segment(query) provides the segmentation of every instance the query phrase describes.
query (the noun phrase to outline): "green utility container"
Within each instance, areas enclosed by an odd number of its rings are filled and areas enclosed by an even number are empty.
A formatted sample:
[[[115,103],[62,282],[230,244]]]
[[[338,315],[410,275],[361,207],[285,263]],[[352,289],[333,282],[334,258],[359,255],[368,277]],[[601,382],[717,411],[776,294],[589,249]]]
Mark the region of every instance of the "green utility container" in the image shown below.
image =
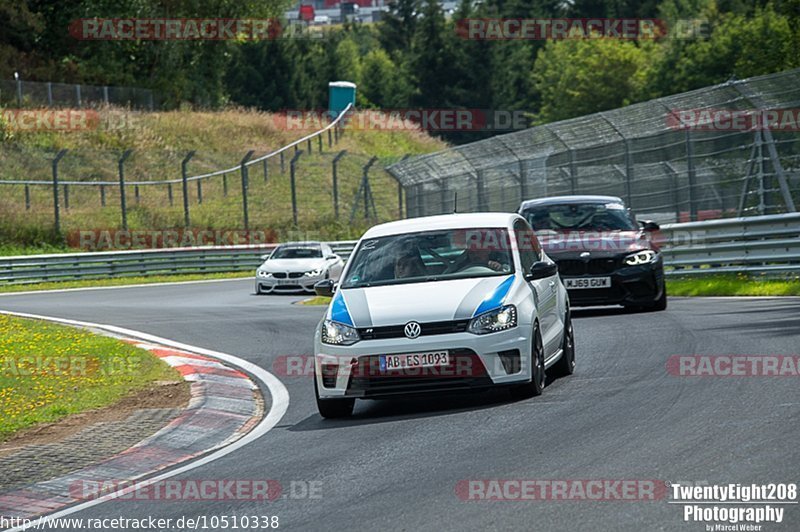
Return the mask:
[[[356,98],[356,86],[354,83],[345,81],[336,81],[334,82],[329,82],[329,111],[332,118],[337,117],[349,105],[355,106]]]

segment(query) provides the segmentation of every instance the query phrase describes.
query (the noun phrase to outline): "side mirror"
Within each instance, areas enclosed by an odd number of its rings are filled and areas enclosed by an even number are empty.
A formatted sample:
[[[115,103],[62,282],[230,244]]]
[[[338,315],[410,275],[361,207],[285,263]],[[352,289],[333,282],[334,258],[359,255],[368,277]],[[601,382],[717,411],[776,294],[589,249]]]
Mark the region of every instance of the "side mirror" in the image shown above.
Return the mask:
[[[540,261],[533,264],[529,272],[525,277],[529,280],[535,280],[555,276],[558,272],[558,267],[556,263],[552,263]]]
[[[329,255],[325,257],[325,260],[338,260],[339,258],[339,256],[334,254],[333,255]]]
[[[261,254],[260,259],[262,262],[267,260],[270,256],[270,254],[265,254],[267,255],[262,255]]]
[[[331,279],[326,279],[318,282],[314,285],[315,292],[318,296],[327,297],[333,297],[335,290],[335,282]]]
[[[650,220],[645,220],[647,221],[641,221],[642,226],[644,231],[649,232],[654,232],[660,230],[660,226],[657,223]]]

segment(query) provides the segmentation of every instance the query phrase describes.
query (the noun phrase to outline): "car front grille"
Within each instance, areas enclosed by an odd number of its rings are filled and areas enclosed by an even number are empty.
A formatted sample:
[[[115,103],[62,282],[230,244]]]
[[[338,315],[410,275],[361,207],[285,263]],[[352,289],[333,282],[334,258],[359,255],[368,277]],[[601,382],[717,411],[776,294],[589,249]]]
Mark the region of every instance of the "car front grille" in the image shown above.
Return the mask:
[[[421,329],[420,336],[425,336],[466,332],[470,320],[454,320],[448,321],[420,323]],[[362,340],[368,340],[385,339],[405,337],[404,329],[406,324],[389,326],[360,328],[358,331]]]
[[[595,258],[587,261],[574,259],[557,260],[559,272],[562,276],[571,276],[590,275],[609,274],[614,272],[619,266],[619,262],[614,258]]]
[[[285,279],[287,276],[287,274],[283,272],[275,272],[271,274],[274,278],[281,279]]]
[[[300,278],[305,274],[302,272],[292,272],[288,274],[289,278],[294,279]]]
[[[450,362],[448,366],[440,368],[423,368],[404,370],[391,370],[380,372],[379,354],[359,358],[359,365],[353,368],[347,390],[349,395],[368,397],[378,395],[389,395],[397,393],[420,393],[440,391],[456,391],[470,388],[491,386],[492,382],[482,362],[474,351],[467,349],[450,350]]]

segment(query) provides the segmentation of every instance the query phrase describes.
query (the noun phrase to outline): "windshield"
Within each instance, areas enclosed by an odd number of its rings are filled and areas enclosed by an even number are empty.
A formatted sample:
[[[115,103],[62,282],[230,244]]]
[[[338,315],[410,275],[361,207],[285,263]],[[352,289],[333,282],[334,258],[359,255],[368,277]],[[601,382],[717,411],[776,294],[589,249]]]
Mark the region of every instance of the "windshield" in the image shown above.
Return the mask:
[[[504,229],[457,229],[411,233],[364,240],[353,257],[342,287],[349,288],[465,278],[505,275],[514,271],[508,232]]]
[[[295,259],[318,258],[322,258],[322,251],[319,246],[313,247],[305,246],[307,247],[292,247],[284,246],[276,249],[270,258],[270,260],[277,259]]]
[[[536,231],[548,230],[561,231],[627,231],[638,230],[637,224],[632,220],[625,206],[619,203],[573,203],[568,204],[558,204],[529,207],[522,214]]]

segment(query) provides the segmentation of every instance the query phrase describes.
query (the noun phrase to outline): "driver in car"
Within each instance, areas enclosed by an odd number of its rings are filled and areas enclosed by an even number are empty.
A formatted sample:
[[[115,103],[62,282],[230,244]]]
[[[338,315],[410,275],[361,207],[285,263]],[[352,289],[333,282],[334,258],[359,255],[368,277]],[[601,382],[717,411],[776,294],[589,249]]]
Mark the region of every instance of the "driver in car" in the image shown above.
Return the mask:
[[[449,269],[452,271],[461,271],[476,266],[486,267],[497,272],[502,272],[505,268],[499,259],[499,255],[484,247],[476,246],[469,246],[456,260]]]

